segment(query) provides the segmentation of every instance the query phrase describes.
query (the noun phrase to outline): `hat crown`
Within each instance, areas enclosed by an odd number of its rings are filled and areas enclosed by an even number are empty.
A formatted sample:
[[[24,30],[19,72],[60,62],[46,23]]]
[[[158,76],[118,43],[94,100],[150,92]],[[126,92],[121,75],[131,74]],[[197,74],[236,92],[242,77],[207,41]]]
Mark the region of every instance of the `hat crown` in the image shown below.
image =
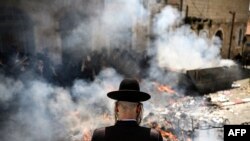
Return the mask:
[[[140,91],[140,89],[138,81],[134,79],[125,79],[120,83],[119,90],[129,90]]]
[[[151,96],[147,93],[140,91],[139,82],[135,79],[129,78],[125,78],[127,79],[122,80],[120,84],[119,89],[118,91],[112,91],[107,94],[108,97],[112,99],[120,101],[137,102],[145,101],[149,99],[150,99]]]

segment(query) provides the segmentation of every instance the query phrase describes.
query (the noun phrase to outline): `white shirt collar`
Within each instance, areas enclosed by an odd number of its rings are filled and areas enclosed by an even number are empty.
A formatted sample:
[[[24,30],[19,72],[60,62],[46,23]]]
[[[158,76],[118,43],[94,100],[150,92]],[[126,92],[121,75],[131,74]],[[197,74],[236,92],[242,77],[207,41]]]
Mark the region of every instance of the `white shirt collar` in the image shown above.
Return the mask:
[[[121,119],[118,121],[136,121],[136,119]]]

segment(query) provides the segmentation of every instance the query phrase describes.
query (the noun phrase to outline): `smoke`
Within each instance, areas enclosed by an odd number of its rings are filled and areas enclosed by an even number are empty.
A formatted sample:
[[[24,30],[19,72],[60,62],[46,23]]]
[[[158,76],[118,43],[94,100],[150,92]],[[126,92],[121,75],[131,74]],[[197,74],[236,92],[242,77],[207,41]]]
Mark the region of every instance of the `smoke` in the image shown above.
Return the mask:
[[[163,34],[167,32],[173,28],[175,28],[172,26],[177,26],[182,22],[182,18],[181,14],[177,9],[170,6],[166,6],[161,12],[161,13],[155,16],[154,23],[155,27],[154,27],[155,29],[154,30],[155,34]]]
[[[47,49],[50,57],[57,64],[61,62],[61,51],[70,52],[70,56],[79,60],[94,50],[100,50],[103,48],[118,48],[126,49],[131,48],[132,44],[131,43],[133,39],[133,27],[138,23],[134,22],[139,20],[142,25],[147,19],[148,14],[139,0],[130,0],[122,1],[110,0],[101,2],[97,2],[88,0],[74,0],[69,2],[68,0],[40,1],[35,0],[33,1],[25,0],[20,3],[20,5],[31,17],[36,27],[36,35],[39,40],[36,41],[37,51],[42,52]]]
[[[105,9],[101,15],[101,20],[103,25],[104,31],[102,34],[108,36],[111,43],[111,47],[122,48],[126,49],[127,48],[131,47],[130,43],[133,39],[133,35],[132,33],[134,29],[133,29],[137,23],[135,22],[139,22],[144,23],[147,19],[148,13],[140,2],[139,0],[132,0],[120,1],[113,0],[106,2],[106,5]]]
[[[8,102],[12,101],[14,97],[18,94],[19,91],[23,89],[23,87],[24,87],[22,82],[18,80],[16,80],[9,78],[4,77],[1,73],[0,76],[0,80],[1,78],[0,87],[0,103],[7,104],[8,104]],[[14,88],[16,89],[13,89]]]
[[[233,63],[232,61],[226,64],[222,63],[224,62],[221,58],[219,53],[221,47],[218,38],[210,39],[206,37],[197,35],[194,31],[192,31],[189,25],[184,25],[180,23],[183,19],[180,12],[170,6],[166,6],[154,19],[154,33],[157,37],[154,43],[155,47],[155,50],[151,49],[149,50],[149,54],[155,57],[152,63],[156,63],[161,68],[173,70],[178,71],[183,71],[193,69],[207,68],[220,66],[227,65],[232,65]]]
[[[218,129],[210,129],[208,130],[199,130],[196,136],[195,141],[212,141],[210,140],[216,141],[220,141],[222,137],[220,136],[223,136],[219,134],[222,134],[218,132]]]
[[[33,141],[48,140],[52,141],[67,140],[74,141],[82,139],[83,135],[87,128],[91,130],[112,123],[99,118],[104,114],[113,114],[112,102],[107,99],[106,94],[108,92],[117,89],[120,82],[124,76],[118,73],[113,68],[105,68],[95,78],[92,82],[75,78],[72,86],[66,87],[58,86],[36,78],[23,79],[21,81],[0,75],[0,104],[11,113],[5,115],[0,130],[0,134],[3,141],[9,140],[14,141],[20,140],[27,141]],[[138,1],[134,0],[118,1],[114,0],[110,1],[106,1],[104,9],[98,9],[94,8],[94,2],[78,0],[70,1],[66,0],[44,1],[21,1],[21,5],[31,16],[34,21],[35,26],[40,27],[35,30],[37,39],[36,43],[38,52],[44,49],[49,49],[51,59],[60,63],[61,50],[65,49],[70,57],[61,58],[69,62],[71,56],[80,59],[91,50],[99,50],[106,55],[100,48],[106,47],[115,48],[130,49],[134,31],[134,25],[139,24],[145,25],[150,12],[144,9],[142,4]],[[180,80],[180,74],[167,72],[167,70],[175,70],[178,72],[193,69],[219,66],[224,64],[219,55],[220,45],[218,39],[211,40],[205,37],[199,36],[191,30],[189,26],[181,24],[182,18],[180,13],[175,9],[168,6],[157,15],[153,21],[153,32],[157,37],[153,45],[148,48],[148,53],[152,58],[149,72],[149,76],[142,80],[142,91],[151,92],[153,99],[150,103],[144,105],[146,114],[153,110],[154,106],[162,108],[166,107],[166,101],[173,97],[161,95],[155,95],[161,93],[155,89],[158,83],[169,84],[171,87],[177,89],[181,95],[184,91],[180,88],[176,88]],[[130,56],[121,52],[118,53],[114,51],[110,58],[104,58],[108,61],[117,63],[111,63],[115,69],[119,63],[119,67],[127,68],[123,72],[140,69],[136,65],[138,56]],[[62,72],[66,75],[74,73],[63,69]],[[63,40],[58,39],[59,35]],[[93,42],[95,46],[91,46]],[[118,57],[122,57],[119,61]],[[97,60],[97,64],[101,64]],[[133,23],[137,21],[140,23]]]
[[[12,80],[1,76],[2,80],[6,80],[7,83],[1,83],[0,87],[1,89],[1,104],[10,104],[17,103],[18,107],[17,109],[11,109],[12,107],[7,108],[10,110],[16,110],[5,119],[4,125],[0,128],[3,141],[12,140],[12,141],[19,140],[31,141],[38,140],[54,140],[52,141],[61,140],[82,140],[85,128],[92,129],[92,130],[98,126],[102,125],[111,124],[110,121],[106,122],[100,119],[101,115],[106,114],[111,114],[113,103],[106,98],[106,93],[117,88],[119,84],[117,82],[121,81],[122,77],[116,73],[114,69],[105,69],[98,75],[93,83],[89,83],[82,80],[76,80],[74,84],[71,88],[65,88],[49,84],[43,81],[33,80],[26,83]],[[12,97],[16,97],[17,94],[20,95],[15,101],[10,101]]]
[[[61,54],[64,47],[66,51],[70,51],[76,54],[77,56],[82,57],[81,53],[84,53],[83,49],[87,50],[91,47],[88,45],[91,41],[90,36],[92,32],[88,29],[92,29],[91,25],[92,21],[89,15],[93,15],[95,9],[93,8],[94,2],[86,0],[74,0],[70,1],[66,0],[56,0],[50,1],[46,0],[42,1],[36,0],[31,1],[29,0],[25,0],[18,3],[20,8],[22,8],[32,20],[32,24],[36,27],[34,30],[36,38],[35,47],[36,45],[36,52],[43,53],[46,51],[53,62],[57,64],[61,64],[62,60]]]

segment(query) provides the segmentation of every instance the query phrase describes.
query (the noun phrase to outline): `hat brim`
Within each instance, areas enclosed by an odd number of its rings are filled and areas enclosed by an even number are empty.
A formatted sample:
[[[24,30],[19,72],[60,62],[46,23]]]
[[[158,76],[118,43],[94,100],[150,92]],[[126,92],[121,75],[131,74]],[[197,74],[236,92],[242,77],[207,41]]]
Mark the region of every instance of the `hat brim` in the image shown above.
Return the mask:
[[[120,101],[136,102],[138,102],[145,101],[151,98],[152,97],[148,94],[144,92],[137,91],[131,90],[120,90],[118,91],[113,91],[108,93],[107,96],[112,99]]]

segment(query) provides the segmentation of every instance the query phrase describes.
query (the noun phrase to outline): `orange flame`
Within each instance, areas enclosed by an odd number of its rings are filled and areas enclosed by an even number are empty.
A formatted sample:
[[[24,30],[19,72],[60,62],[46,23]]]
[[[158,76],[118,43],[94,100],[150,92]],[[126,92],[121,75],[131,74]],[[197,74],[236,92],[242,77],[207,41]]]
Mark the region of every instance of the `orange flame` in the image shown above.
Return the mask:
[[[174,94],[176,92],[167,85],[160,85],[157,87],[158,91],[162,92],[166,92],[170,94]]]
[[[171,132],[163,131],[165,130],[160,130],[161,135],[165,138],[171,139],[169,140],[172,141],[178,141],[177,137],[173,134]]]
[[[91,137],[92,139],[91,134],[90,130],[86,129],[84,129],[83,134],[83,141],[91,141]]]
[[[169,141],[178,141],[178,138],[172,133],[168,131],[163,130],[160,126],[161,125],[159,125],[156,123],[151,123],[152,125],[151,124],[152,128],[153,128],[160,132],[160,133],[164,139],[167,139]]]

